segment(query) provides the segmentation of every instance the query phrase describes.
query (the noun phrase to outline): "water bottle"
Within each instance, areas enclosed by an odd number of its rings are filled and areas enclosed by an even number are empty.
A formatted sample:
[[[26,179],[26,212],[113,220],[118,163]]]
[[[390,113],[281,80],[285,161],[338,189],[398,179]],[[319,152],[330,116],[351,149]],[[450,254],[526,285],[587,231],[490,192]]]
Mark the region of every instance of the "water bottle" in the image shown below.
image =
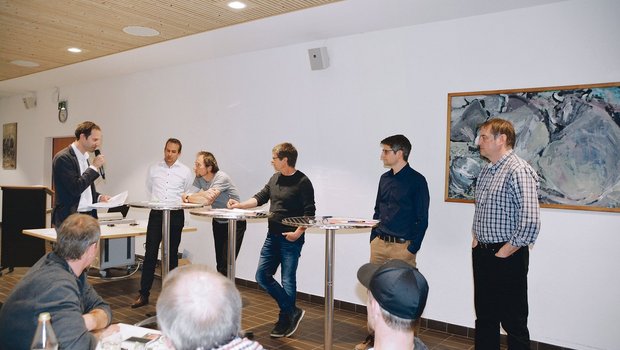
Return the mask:
[[[51,325],[51,317],[48,312],[44,312],[39,314],[38,319],[38,325],[36,330],[34,336],[30,349],[35,350],[58,350],[58,343],[54,332]]]

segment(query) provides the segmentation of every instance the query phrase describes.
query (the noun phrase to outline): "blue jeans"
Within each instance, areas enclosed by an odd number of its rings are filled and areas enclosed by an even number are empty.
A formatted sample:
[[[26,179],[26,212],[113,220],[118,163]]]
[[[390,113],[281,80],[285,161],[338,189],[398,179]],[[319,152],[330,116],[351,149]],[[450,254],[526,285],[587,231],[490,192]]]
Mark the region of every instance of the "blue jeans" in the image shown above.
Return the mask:
[[[265,241],[261,250],[260,257],[255,277],[258,284],[267,291],[267,292],[278,304],[281,314],[291,314],[295,310],[296,290],[296,272],[300,255],[304,242],[304,234],[296,242],[290,242],[280,233],[268,233]],[[281,286],[273,277],[281,264]]]

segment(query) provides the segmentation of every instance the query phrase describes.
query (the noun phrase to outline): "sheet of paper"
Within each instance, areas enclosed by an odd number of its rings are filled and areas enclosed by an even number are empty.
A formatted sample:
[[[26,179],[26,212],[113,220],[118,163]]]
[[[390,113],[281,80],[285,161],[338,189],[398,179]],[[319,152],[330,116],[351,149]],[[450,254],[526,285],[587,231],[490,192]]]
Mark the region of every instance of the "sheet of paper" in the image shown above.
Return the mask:
[[[124,191],[112,197],[106,202],[100,202],[92,204],[91,207],[96,209],[99,208],[110,208],[120,206],[124,204],[128,196],[128,191]]]

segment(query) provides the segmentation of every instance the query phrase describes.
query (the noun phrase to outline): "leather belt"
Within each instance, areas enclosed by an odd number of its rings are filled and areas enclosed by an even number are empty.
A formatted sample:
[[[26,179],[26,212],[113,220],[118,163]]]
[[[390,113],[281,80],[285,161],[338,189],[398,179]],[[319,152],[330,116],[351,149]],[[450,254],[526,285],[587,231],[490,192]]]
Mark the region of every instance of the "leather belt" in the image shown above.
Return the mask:
[[[497,252],[502,246],[506,244],[506,242],[492,243],[488,243],[478,242],[477,248],[478,247],[484,249],[493,250],[491,251]]]
[[[376,236],[378,237],[382,240],[393,243],[407,243],[410,241],[403,238],[389,235],[380,235]]]

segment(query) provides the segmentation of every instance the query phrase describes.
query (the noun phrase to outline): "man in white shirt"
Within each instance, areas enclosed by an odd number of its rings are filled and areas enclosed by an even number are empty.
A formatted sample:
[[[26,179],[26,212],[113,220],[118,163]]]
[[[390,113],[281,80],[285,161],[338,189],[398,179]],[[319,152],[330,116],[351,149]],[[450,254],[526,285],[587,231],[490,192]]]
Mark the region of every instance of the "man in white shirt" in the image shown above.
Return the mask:
[[[52,175],[55,187],[55,204],[52,215],[52,222],[56,228],[60,227],[63,221],[70,215],[77,212],[84,213],[96,217],[96,211],[90,206],[97,202],[105,202],[109,200],[109,196],[100,194],[96,191],[94,182],[100,175],[100,169],[106,161],[103,155],[98,155],[93,158],[92,163],[89,163],[89,152],[93,152],[101,146],[102,132],[98,125],[90,121],[86,121],[77,125],[75,132],[75,141],[70,145],[56,154],[53,160]]]
[[[150,196],[150,201],[159,202],[171,202],[180,203],[182,195],[192,187],[194,176],[190,168],[178,161],[182,148],[182,144],[178,139],[170,138],[165,144],[163,160],[151,166],[148,173],[146,185]],[[135,308],[149,304],[150,290],[152,286],[159,248],[162,238],[162,224],[163,212],[159,210],[151,210],[147,227],[146,248],[143,264],[141,280],[141,287],[138,297],[130,307]],[[184,224],[184,211],[180,209],[170,211],[170,245],[169,265],[170,271],[178,266],[178,249],[181,239],[181,234]]]

